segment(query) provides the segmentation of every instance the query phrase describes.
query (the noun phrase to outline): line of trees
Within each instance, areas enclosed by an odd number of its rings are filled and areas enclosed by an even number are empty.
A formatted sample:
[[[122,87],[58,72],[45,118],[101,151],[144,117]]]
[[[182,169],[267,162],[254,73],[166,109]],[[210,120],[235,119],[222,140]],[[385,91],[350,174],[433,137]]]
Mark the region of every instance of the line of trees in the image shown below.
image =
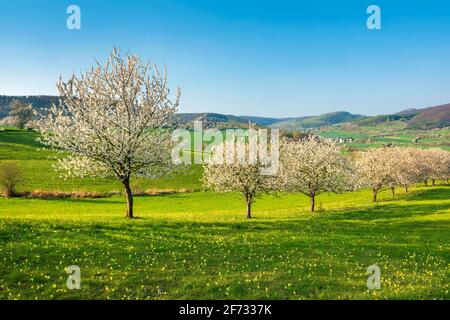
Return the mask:
[[[357,153],[355,159],[356,173],[358,177],[358,188],[370,188],[372,191],[372,201],[376,202],[379,191],[383,188],[390,188],[394,196],[396,187],[404,187],[406,192],[410,186],[421,181],[425,182],[426,186],[431,179],[433,186],[436,180],[448,180],[450,177],[450,153],[446,151],[437,149],[420,149],[401,147],[393,147],[391,148],[379,148],[369,149],[363,152]]]
[[[265,176],[260,173],[261,164],[231,163],[205,163],[203,177],[204,187],[220,192],[238,192],[242,193],[246,202],[247,212],[247,217],[251,219],[251,205],[258,194],[271,192],[290,191],[303,193],[310,198],[310,211],[315,212],[315,197],[323,192],[329,192],[338,193],[360,189],[369,188],[372,192],[372,201],[376,203],[379,192],[384,188],[390,188],[394,196],[396,187],[401,187],[408,191],[409,186],[422,181],[426,184],[431,181],[434,186],[436,180],[444,180],[448,182],[450,175],[450,152],[432,149],[426,150],[402,147],[393,147],[375,148],[352,154],[344,155],[340,147],[332,141],[313,136],[294,141],[283,140],[280,147],[280,170],[276,176]]]

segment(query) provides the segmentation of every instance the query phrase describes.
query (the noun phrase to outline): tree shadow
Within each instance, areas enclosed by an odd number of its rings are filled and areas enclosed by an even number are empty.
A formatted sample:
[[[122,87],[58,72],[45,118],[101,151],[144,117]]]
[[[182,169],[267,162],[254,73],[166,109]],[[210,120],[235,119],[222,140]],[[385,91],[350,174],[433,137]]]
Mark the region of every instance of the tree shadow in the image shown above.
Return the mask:
[[[33,131],[19,130],[5,130],[7,131],[0,132],[0,141],[3,142],[23,145],[26,146],[37,148],[41,148],[44,146],[43,145],[35,139],[39,138],[37,133]]]
[[[406,194],[403,199],[410,201],[413,200],[446,200],[450,200],[450,186],[441,186],[437,187],[431,187],[428,189],[424,189],[417,191],[415,191],[410,194]]]
[[[346,210],[332,215],[328,215],[325,219],[338,220],[358,220],[362,221],[381,220],[395,220],[399,218],[407,218],[424,216],[438,213],[450,209],[450,203],[434,204],[424,204],[404,205],[386,204],[380,203],[371,207]]]

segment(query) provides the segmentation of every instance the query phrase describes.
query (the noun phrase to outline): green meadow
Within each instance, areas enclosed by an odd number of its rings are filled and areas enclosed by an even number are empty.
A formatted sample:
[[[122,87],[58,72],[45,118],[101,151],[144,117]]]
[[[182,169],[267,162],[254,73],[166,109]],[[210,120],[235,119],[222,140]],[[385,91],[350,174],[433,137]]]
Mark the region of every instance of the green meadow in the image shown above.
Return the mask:
[[[308,213],[309,199],[300,194],[267,195],[256,200],[253,219],[246,220],[244,203],[238,194],[220,194],[201,191],[201,168],[195,165],[190,171],[156,179],[141,179],[134,182],[135,189],[176,190],[191,189],[196,192],[137,196],[135,200],[136,219],[124,219],[125,205],[124,196],[116,195],[97,199],[87,198],[0,198],[0,299],[450,299],[450,187],[441,183],[433,187],[415,186],[407,193],[399,189],[394,197],[387,191],[381,192],[379,203],[371,204],[368,190],[341,194],[321,194],[317,200],[318,213]],[[22,169],[25,179],[19,189],[23,191],[44,190],[109,192],[121,189],[119,184],[109,179],[84,179],[62,180],[52,169],[56,153],[40,150],[34,132],[11,130],[0,132],[0,161],[15,159]],[[68,275],[64,269],[75,264],[81,268],[81,290],[69,290],[66,285]],[[381,290],[369,290],[366,285],[368,267],[375,264],[381,269]]]
[[[345,142],[346,146],[356,149],[365,149],[375,147],[380,147],[389,144],[399,146],[410,146],[418,148],[438,148],[450,151],[450,133],[448,128],[441,128],[425,131],[426,130],[411,129],[407,128],[405,123],[401,121],[393,121],[388,124],[384,123],[370,126],[343,124],[336,125],[322,128],[319,133],[322,137],[331,138],[354,138],[353,142]]]

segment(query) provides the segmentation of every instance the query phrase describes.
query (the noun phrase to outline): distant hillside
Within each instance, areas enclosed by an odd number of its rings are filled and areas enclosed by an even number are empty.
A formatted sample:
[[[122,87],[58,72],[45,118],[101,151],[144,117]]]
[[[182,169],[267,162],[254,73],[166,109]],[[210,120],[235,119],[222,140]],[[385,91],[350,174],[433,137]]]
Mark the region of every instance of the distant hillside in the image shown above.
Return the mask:
[[[374,126],[379,124],[386,123],[392,121],[403,121],[407,122],[412,119],[415,115],[417,113],[401,113],[386,115],[381,115],[364,117],[359,119],[357,119],[352,123],[362,126]]]
[[[274,128],[287,129],[300,129],[319,128],[319,127],[348,122],[358,119],[365,116],[350,113],[343,111],[339,111],[337,112],[328,113],[321,115],[317,116],[303,117],[272,123],[270,126]]]
[[[12,100],[16,99],[22,101],[26,103],[31,103],[36,108],[43,108],[48,107],[52,105],[52,103],[56,103],[58,101],[58,97],[54,96],[47,96],[43,95],[37,96],[10,96],[0,95],[0,118],[5,117],[8,115],[10,109],[9,106]]]
[[[365,126],[371,126],[392,121],[402,121],[406,123],[409,128],[420,129],[429,129],[450,126],[450,104],[447,104],[438,106],[421,109],[408,109],[394,114],[369,117],[365,117],[354,121],[354,124]]]
[[[252,122],[258,124],[262,126],[269,126],[276,122],[287,121],[295,119],[297,119],[293,117],[289,118],[274,118],[266,117],[248,116],[238,116],[241,118]]]
[[[180,125],[189,128],[193,126],[194,121],[200,121],[203,123],[203,127],[230,128],[241,128],[248,127],[249,120],[237,116],[231,115],[227,115],[215,113],[177,113],[177,119]]]
[[[430,129],[450,126],[450,104],[443,105],[420,109],[412,108],[393,114],[373,116],[365,116],[344,111],[334,112],[316,116],[280,118],[249,116],[238,116],[215,113],[181,113],[177,114],[178,121],[180,125],[190,128],[195,120],[202,121],[204,127],[231,128],[247,128],[249,121],[253,122],[260,126],[276,128],[288,130],[302,130],[346,123],[350,123],[361,126],[373,126],[394,121],[403,121],[409,128],[420,129]],[[38,96],[8,96],[0,95],[0,118],[8,116],[11,101],[17,99],[27,103],[31,103],[36,108],[50,107],[52,103],[57,103],[59,97],[42,95]]]
[[[425,129],[445,127],[450,125],[450,104],[443,105],[432,107],[424,109],[418,110],[419,111],[408,123],[408,127]]]
[[[334,112],[318,116],[291,118],[272,118],[249,116],[240,116],[226,115],[214,113],[180,113],[178,116],[179,123],[191,128],[194,121],[202,121],[205,127],[213,127],[213,126],[221,128],[230,127],[247,127],[250,120],[260,126],[284,129],[295,130],[311,128],[317,128],[323,126],[350,121],[362,117],[362,116],[353,114],[346,112]]]

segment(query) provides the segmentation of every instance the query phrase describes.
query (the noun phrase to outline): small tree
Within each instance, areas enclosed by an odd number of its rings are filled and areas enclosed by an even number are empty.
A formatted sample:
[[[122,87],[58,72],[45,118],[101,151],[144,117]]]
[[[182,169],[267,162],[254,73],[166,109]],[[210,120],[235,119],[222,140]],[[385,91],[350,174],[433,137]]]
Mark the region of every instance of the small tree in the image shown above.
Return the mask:
[[[446,180],[449,178],[450,157],[450,153],[448,151],[437,149],[433,149],[429,150],[425,150],[428,154],[428,158],[430,162],[429,164],[430,170],[430,175],[429,177],[432,181],[432,185],[435,186],[435,181],[439,179]]]
[[[173,103],[169,98],[169,92],[165,71],[162,76],[156,68],[152,69],[149,65],[142,63],[139,57],[134,55],[121,56],[119,50],[114,49],[105,65],[101,66],[98,62],[96,67],[78,77],[74,75],[66,84],[60,80],[57,86],[61,100],[60,105],[52,107],[47,115],[42,115],[37,122],[37,128],[42,136],[41,141],[46,145],[58,150],[69,152],[69,156],[59,161],[59,167],[69,176],[113,176],[123,184],[127,201],[126,217],[133,218],[133,198],[130,182],[133,175],[152,176],[161,174],[170,168],[171,137],[168,128],[172,122],[173,114],[177,109],[179,98],[179,90]]]
[[[359,178],[360,186],[367,187],[372,190],[372,201],[376,202],[379,191],[384,187],[389,187],[397,182],[396,167],[392,165],[393,158],[395,161],[394,153],[392,148],[372,148],[358,154],[356,160],[356,166]]]
[[[387,154],[386,155],[385,161],[389,163],[390,169],[390,177],[386,181],[385,186],[390,188],[394,197],[395,194],[395,187],[402,186],[407,191],[409,186],[413,183],[417,181],[418,172],[418,168],[416,159],[414,155],[414,151],[410,148],[400,147],[390,147],[392,148],[387,148],[383,151]]]
[[[300,192],[306,195],[310,198],[310,211],[315,212],[315,197],[322,192],[342,192],[351,188],[351,164],[341,153],[341,149],[334,143],[314,136],[310,136],[304,139],[292,142],[283,141],[281,151],[281,176],[285,189]]]
[[[428,185],[428,181],[431,176],[433,171],[432,167],[432,163],[433,161],[428,150],[420,149],[414,149],[410,151],[413,155],[415,161],[415,165],[417,169],[416,181],[423,181],[426,187]]]
[[[404,187],[407,193],[409,186],[419,181],[420,173],[420,169],[417,157],[416,158],[417,149],[411,148],[396,148],[396,154],[392,161],[393,164],[396,165],[397,185]]]
[[[28,122],[32,120],[33,114],[33,108],[31,104],[27,104],[19,100],[15,99],[10,103],[10,109],[9,115],[13,121],[16,126],[21,129],[23,129]]]
[[[0,163],[0,183],[3,189],[3,193],[5,197],[12,197],[17,195],[16,188],[19,183],[22,182],[23,178],[22,172],[20,168],[16,162],[10,161],[7,161]]]
[[[246,204],[246,215],[249,220],[252,216],[252,205],[259,194],[279,190],[278,175],[266,175],[262,174],[261,169],[265,167],[259,159],[252,164],[248,161],[241,162],[238,157],[233,157],[232,161],[208,161],[203,164],[203,183],[205,188],[218,192],[238,192],[242,194]],[[224,144],[220,144],[213,148],[211,158],[215,159],[219,158],[226,159]],[[248,154],[248,145],[241,143],[236,143],[236,150],[247,150],[242,152]]]

